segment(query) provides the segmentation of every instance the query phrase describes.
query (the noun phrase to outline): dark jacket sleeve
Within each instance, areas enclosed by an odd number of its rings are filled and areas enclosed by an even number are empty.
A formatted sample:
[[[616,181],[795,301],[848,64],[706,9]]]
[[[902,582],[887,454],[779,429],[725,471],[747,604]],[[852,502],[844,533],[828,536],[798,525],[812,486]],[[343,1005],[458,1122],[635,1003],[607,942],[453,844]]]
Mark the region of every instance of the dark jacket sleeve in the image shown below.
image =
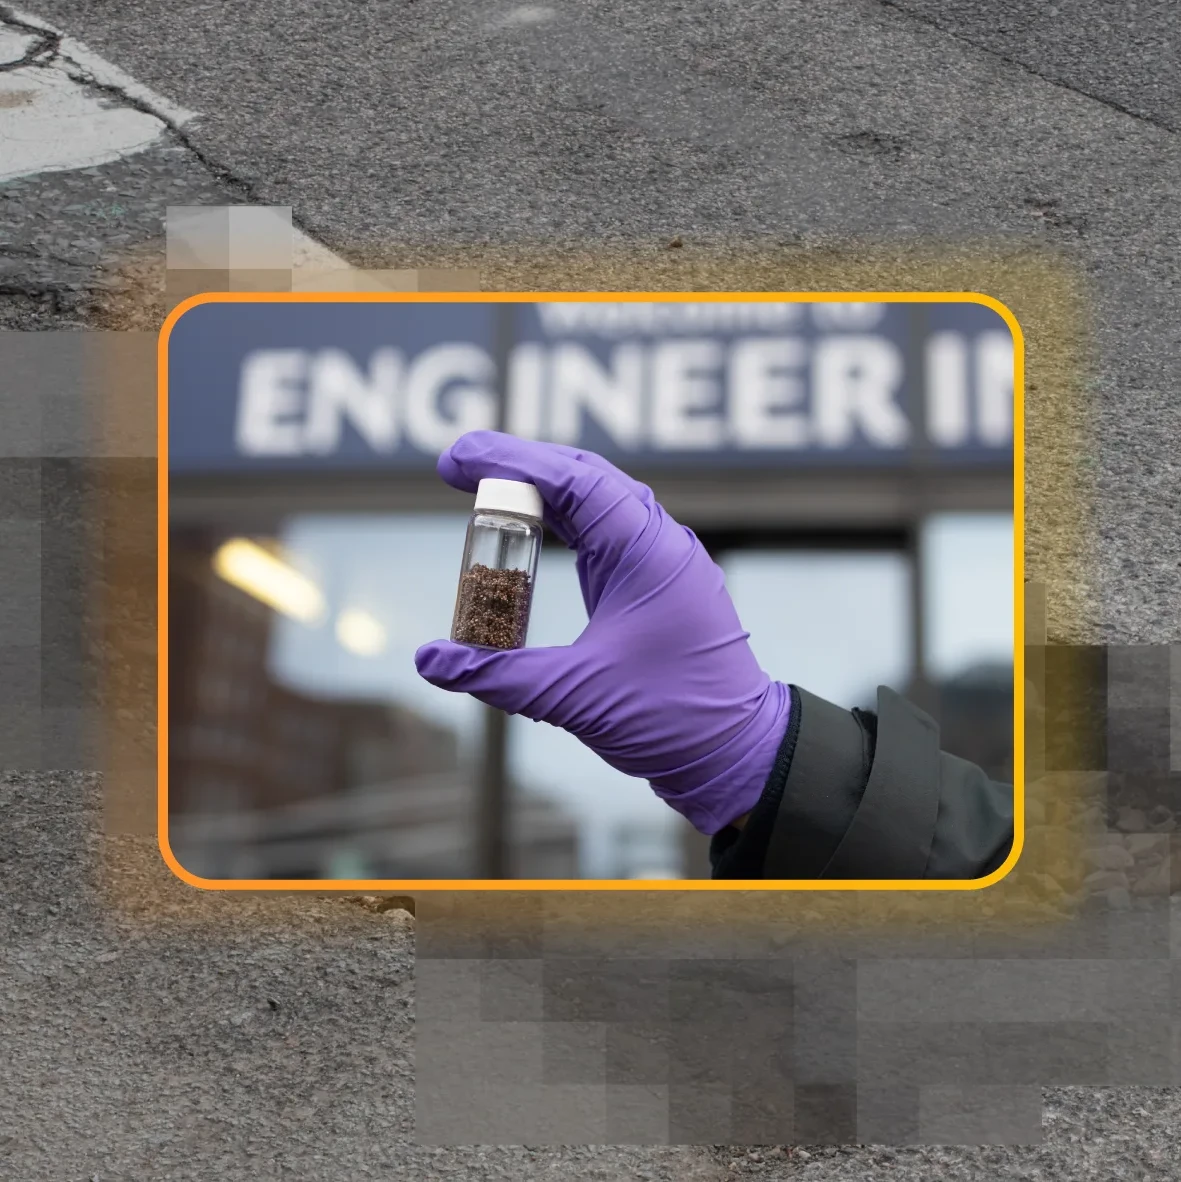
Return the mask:
[[[985,876],[1005,862],[1013,840],[1013,787],[989,779],[979,767],[940,750],[939,728],[932,718],[890,689],[879,686],[876,712],[847,711],[792,685],[790,722],[765,788],[742,830],[729,826],[712,839],[710,853],[714,878],[745,879],[971,879]]]

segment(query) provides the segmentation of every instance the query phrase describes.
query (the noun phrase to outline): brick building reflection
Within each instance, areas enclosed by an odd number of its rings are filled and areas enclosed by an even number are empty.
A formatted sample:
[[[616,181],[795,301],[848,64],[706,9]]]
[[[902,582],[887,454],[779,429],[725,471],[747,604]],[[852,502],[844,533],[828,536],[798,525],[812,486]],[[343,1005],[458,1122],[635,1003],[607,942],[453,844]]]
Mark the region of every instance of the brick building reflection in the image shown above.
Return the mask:
[[[216,576],[211,559],[219,539],[207,533],[175,532],[170,541],[169,598],[169,824],[171,847],[183,866],[202,877],[313,878],[460,878],[474,875],[475,777],[463,766],[456,734],[400,704],[368,699],[322,699],[280,685],[268,674],[268,649],[273,619],[271,608]],[[578,877],[576,822],[549,799],[513,785],[511,861],[514,878]]]

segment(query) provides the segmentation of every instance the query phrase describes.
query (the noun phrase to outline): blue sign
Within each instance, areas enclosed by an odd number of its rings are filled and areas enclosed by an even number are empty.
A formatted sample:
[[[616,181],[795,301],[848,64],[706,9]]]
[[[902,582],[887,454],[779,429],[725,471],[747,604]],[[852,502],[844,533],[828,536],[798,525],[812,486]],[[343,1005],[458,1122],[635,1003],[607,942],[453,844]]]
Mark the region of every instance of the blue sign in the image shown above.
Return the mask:
[[[991,308],[977,303],[611,302],[484,303],[326,302],[209,302],[193,306],[177,320],[168,339],[169,467],[176,474],[432,468],[437,454],[466,430],[499,427],[518,435],[584,447],[634,466],[904,465],[921,449],[940,466],[1012,464],[1015,345],[1005,320]]]

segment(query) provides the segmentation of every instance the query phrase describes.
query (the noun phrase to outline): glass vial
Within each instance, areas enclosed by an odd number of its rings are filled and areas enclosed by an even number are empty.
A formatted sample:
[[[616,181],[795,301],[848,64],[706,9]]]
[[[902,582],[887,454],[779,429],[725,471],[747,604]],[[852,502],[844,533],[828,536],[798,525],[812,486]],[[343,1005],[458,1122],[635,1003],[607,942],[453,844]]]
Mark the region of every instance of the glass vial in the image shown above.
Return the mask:
[[[451,641],[482,649],[507,650],[525,647],[539,553],[541,546],[543,501],[536,487],[529,483],[500,479],[484,479],[479,482],[473,514],[469,520],[451,634]]]

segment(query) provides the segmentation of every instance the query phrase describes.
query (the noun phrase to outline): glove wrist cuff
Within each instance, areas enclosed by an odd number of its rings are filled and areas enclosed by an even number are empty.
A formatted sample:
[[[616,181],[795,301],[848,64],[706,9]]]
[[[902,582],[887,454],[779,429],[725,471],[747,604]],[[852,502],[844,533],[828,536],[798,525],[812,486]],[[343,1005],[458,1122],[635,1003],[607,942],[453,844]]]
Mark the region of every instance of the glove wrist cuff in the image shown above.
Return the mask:
[[[702,833],[712,836],[752,809],[763,793],[790,721],[791,697],[789,686],[772,681],[751,722],[726,745],[734,749],[736,758],[726,768],[698,786],[687,790],[652,784],[654,792]]]

